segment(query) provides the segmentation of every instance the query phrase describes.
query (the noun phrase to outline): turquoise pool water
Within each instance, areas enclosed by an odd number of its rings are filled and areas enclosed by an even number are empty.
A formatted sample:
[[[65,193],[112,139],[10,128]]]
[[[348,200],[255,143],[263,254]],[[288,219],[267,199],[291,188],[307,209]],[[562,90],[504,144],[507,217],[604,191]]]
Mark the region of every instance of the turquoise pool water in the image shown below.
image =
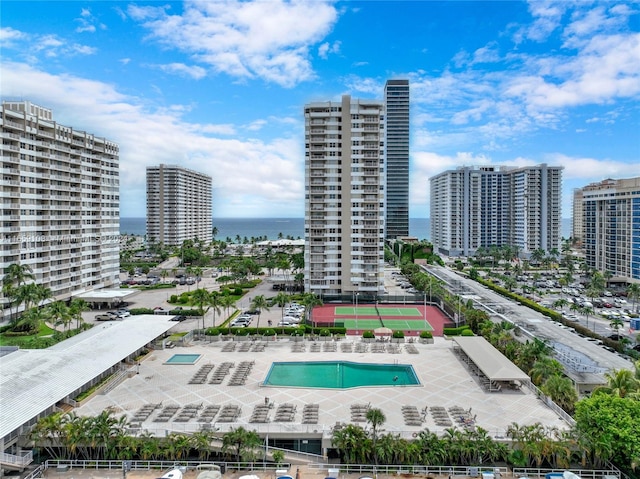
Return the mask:
[[[201,358],[201,354],[175,354],[167,360],[164,364],[172,364],[187,365],[194,364]]]
[[[361,387],[409,386],[419,385],[420,383],[412,366],[399,364],[377,364],[359,363],[344,361],[328,361],[324,362],[277,362],[273,363],[262,386],[343,389]]]

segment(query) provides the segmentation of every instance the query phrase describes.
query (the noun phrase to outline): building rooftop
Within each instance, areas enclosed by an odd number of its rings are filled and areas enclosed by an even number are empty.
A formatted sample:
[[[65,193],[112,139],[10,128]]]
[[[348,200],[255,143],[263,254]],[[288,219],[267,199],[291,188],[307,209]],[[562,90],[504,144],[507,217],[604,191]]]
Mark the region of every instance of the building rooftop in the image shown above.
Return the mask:
[[[167,316],[141,315],[117,321],[98,324],[91,329],[73,337],[48,349],[32,350],[21,349],[0,357],[0,437],[4,437],[71,394],[112,366],[117,364],[174,326]]]

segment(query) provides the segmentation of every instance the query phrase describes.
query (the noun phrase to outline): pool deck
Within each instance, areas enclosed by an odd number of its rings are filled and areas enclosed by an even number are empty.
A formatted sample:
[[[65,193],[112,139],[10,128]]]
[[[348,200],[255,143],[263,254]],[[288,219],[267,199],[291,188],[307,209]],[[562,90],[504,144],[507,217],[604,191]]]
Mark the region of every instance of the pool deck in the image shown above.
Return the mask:
[[[470,411],[475,418],[475,425],[484,428],[491,437],[503,438],[507,427],[512,423],[527,425],[539,422],[546,426],[568,429],[568,425],[529,390],[493,392],[486,391],[453,352],[453,342],[437,337],[434,344],[411,343],[419,353],[411,355],[407,350],[408,344],[400,345],[400,353],[372,352],[372,344],[368,344],[368,352],[343,352],[340,344],[350,342],[354,346],[362,341],[357,337],[336,341],[336,352],[325,352],[322,341],[311,353],[312,342],[304,340],[304,351],[295,351],[301,347],[287,338],[268,342],[263,351],[239,352],[240,340],[234,352],[222,352],[229,341],[195,342],[188,346],[152,352],[140,365],[139,372],[105,394],[95,396],[74,411],[79,415],[96,415],[108,408],[119,416],[124,414],[131,418],[144,404],[161,402],[163,406],[210,405],[236,405],[242,408],[236,422],[217,422],[217,415],[210,424],[222,432],[241,426],[266,434],[301,435],[330,437],[332,428],[338,423],[353,423],[366,426],[365,422],[353,421],[351,406],[364,404],[382,410],[386,418],[383,430],[409,438],[423,429],[442,434],[447,427],[436,424],[431,413],[426,414],[420,427],[405,425],[402,406],[415,406],[420,412],[426,407],[440,406],[448,409],[454,405]],[[422,386],[369,387],[344,390],[271,387],[262,387],[263,382],[273,361],[332,361],[336,360],[393,364],[412,364]],[[236,369],[242,361],[254,362],[244,385],[228,386],[234,367],[221,385],[203,384],[189,384],[189,380],[204,365],[218,365],[225,361],[234,362]],[[201,424],[195,418],[185,422],[154,422],[154,413],[140,427],[161,436],[169,432],[192,432],[201,429]],[[167,359],[177,353],[203,354],[197,364],[174,367],[164,364]],[[274,422],[276,408],[283,403],[293,404],[296,408],[292,422]],[[250,423],[255,407],[265,405],[266,397],[273,406],[269,411],[269,423]],[[306,404],[319,404],[318,424],[304,424],[302,413]]]

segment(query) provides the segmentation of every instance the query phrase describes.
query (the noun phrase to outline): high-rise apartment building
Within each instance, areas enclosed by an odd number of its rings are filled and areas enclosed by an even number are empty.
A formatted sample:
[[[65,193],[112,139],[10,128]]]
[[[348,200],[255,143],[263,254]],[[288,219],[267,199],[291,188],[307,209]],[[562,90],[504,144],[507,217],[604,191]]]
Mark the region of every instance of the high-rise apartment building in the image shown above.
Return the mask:
[[[591,184],[581,189],[580,195],[574,195],[574,202],[581,197],[583,248],[587,265],[599,271],[611,273],[610,282],[640,282],[640,177],[625,179],[607,179],[598,183]]]
[[[198,239],[208,244],[212,241],[212,180],[210,176],[178,166],[161,164],[153,167],[147,167],[147,224],[146,228],[147,236],[147,242],[169,246],[181,246],[185,240]]]
[[[536,249],[550,250],[559,247],[561,236],[561,197],[562,167],[551,167],[544,164],[530,167],[464,167],[443,172],[430,179],[430,205],[431,238],[437,252],[453,256],[472,256],[479,247],[502,246],[516,246],[525,257]]]
[[[54,120],[52,110],[38,106],[28,101],[4,101],[0,111],[0,123],[2,130],[2,182],[0,187],[2,207],[0,271],[4,272],[10,264],[29,265],[37,283],[50,289],[55,299],[68,299],[72,294],[118,284],[119,272],[119,150],[117,144],[73,127],[61,125]]]
[[[386,139],[384,145],[386,156],[386,239],[393,239],[409,236],[409,128],[410,114],[409,81],[392,79],[386,82],[384,95],[385,107],[385,127]]]
[[[306,104],[304,108],[305,133],[305,291],[320,295],[357,294],[377,295],[384,293],[384,216],[385,196],[384,183],[385,175],[384,152],[380,142],[384,139],[383,105],[381,101],[353,99],[345,94],[340,102],[322,102]]]

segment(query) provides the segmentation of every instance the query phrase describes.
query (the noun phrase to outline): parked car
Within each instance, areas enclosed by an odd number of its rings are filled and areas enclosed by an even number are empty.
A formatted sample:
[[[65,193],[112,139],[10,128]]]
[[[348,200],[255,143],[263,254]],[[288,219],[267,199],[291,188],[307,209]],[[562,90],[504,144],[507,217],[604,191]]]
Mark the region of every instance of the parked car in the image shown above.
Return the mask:
[[[292,316],[286,316],[282,318],[282,321],[287,321],[291,323],[298,324],[300,320],[300,318]]]
[[[297,324],[290,321],[282,319],[278,324],[278,326],[294,326]]]
[[[184,315],[179,315],[171,318],[170,321],[182,322],[183,321],[187,319],[188,318]]]
[[[100,321],[112,321],[117,319],[117,317],[113,315],[109,314],[99,314],[95,316],[95,320]]]

